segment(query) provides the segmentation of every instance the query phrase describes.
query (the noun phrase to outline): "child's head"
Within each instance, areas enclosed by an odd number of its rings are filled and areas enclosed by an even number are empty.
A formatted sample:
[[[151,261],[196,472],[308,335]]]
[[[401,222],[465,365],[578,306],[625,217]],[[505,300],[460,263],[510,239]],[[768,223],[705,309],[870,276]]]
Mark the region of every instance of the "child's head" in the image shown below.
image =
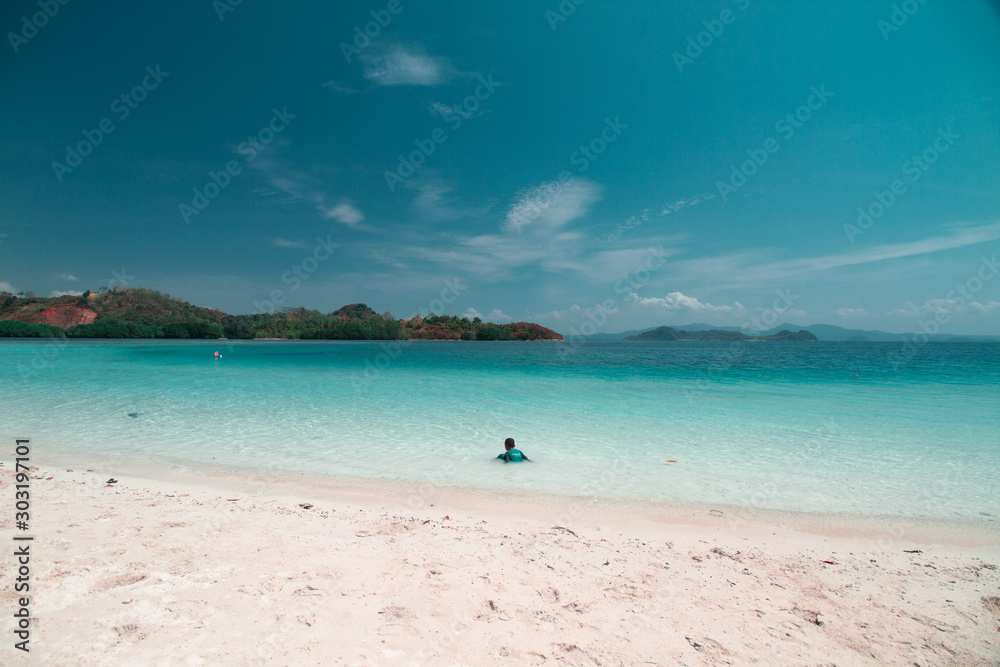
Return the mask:
[[[511,449],[515,448],[515,442],[513,438],[507,438],[504,443],[506,451],[507,450],[511,450]]]

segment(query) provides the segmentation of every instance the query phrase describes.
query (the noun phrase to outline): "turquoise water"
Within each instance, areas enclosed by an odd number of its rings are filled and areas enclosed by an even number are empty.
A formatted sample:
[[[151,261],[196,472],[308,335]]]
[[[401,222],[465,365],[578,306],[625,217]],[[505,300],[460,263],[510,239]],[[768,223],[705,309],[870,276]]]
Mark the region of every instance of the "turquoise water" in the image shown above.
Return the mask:
[[[986,519],[1000,518],[1000,344],[929,344],[906,351],[897,343],[692,343],[636,342],[462,343],[63,341],[0,341],[1,437],[31,437],[37,453],[50,458],[143,464],[180,469],[223,468],[252,473],[306,473],[613,498],[689,501],[790,510],[840,512],[885,516]],[[505,465],[493,459],[509,436],[535,463]]]

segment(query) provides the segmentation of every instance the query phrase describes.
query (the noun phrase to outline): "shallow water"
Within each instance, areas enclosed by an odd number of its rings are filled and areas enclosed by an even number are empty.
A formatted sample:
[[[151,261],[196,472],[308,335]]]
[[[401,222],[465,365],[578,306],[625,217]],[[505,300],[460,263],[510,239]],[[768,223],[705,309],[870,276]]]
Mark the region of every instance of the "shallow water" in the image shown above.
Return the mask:
[[[930,344],[908,351],[896,343],[710,343],[640,342],[455,343],[100,341],[4,341],[0,343],[1,437],[31,437],[35,453],[68,460],[132,461],[167,468],[225,468],[252,473],[305,473],[603,497],[702,502],[798,511],[838,512],[883,516],[975,519],[1000,515],[1000,344]],[[510,436],[535,463],[505,465],[493,459]]]

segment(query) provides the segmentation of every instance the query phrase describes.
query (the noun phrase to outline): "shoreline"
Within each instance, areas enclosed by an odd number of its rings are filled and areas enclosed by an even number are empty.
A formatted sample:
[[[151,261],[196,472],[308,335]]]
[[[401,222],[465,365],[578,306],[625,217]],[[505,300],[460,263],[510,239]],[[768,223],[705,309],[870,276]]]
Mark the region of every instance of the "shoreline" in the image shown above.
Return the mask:
[[[523,518],[557,523],[584,522],[603,524],[611,522],[643,522],[708,529],[765,532],[773,528],[822,537],[861,539],[874,543],[909,541],[922,544],[964,547],[1000,547],[1000,522],[993,517],[980,519],[893,516],[762,508],[728,504],[636,498],[613,498],[483,487],[446,485],[425,481],[395,480],[347,476],[238,469],[227,466],[170,469],[161,464],[117,460],[113,466],[108,462],[91,468],[109,476],[128,477],[141,484],[181,486],[196,489],[312,502],[316,499],[339,503],[348,498],[358,505],[401,512],[426,510],[432,507],[448,507],[460,511],[485,512],[498,506]],[[87,470],[78,457],[35,455],[39,464],[53,469],[70,468]]]
[[[51,664],[113,664],[187,661],[191,664],[243,664],[276,659],[297,664],[492,664],[700,664],[822,662],[857,664],[990,664],[1000,649],[999,546],[936,545],[911,534],[884,540],[800,532],[766,521],[727,526],[585,512],[565,526],[529,503],[476,496],[460,507],[458,496],[424,496],[422,506],[406,509],[408,496],[371,495],[372,490],[345,485],[325,490],[177,475],[154,479],[115,473],[118,483],[106,486],[105,471],[42,467],[32,470],[33,528],[33,652]],[[0,466],[0,494],[11,495],[11,470]],[[9,587],[0,596],[5,609],[13,603]],[[4,516],[0,525],[12,533],[12,517]]]

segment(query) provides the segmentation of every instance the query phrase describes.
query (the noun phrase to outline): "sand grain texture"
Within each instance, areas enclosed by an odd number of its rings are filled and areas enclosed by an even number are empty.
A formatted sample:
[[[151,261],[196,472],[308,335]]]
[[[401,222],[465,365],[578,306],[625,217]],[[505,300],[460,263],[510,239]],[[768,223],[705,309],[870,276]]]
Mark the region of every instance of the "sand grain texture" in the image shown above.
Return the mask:
[[[776,531],[766,537],[742,535],[732,529],[637,522],[625,527],[580,521],[579,525],[555,526],[547,520],[434,507],[406,511],[397,506],[241,494],[203,488],[177,489],[161,482],[125,478],[109,488],[97,473],[44,470],[32,481],[34,510],[32,663],[52,665],[214,665],[218,664],[357,665],[727,665],[731,664],[872,665],[995,665],[1000,651],[1000,580],[996,547],[934,547],[893,544],[882,550],[864,541]],[[0,600],[3,610],[14,608],[14,592],[5,584]],[[10,470],[4,467],[0,494],[12,498]],[[1,523],[8,545],[13,528],[9,511]],[[2,632],[7,638],[13,626],[5,611]],[[5,581],[10,581],[11,559],[2,560]]]

